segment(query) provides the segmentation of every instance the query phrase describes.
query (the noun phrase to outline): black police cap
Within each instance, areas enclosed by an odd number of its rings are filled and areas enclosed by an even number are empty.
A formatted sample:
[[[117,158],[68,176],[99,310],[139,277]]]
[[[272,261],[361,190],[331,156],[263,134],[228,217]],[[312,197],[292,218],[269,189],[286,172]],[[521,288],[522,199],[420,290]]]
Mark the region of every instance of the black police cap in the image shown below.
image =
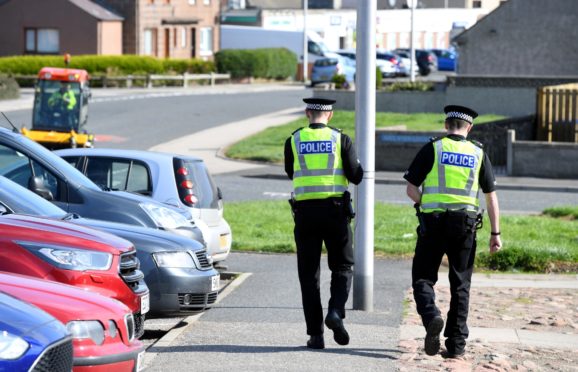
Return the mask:
[[[449,105],[444,107],[444,111],[446,115],[446,118],[456,118],[464,120],[472,124],[474,119],[478,116],[477,112],[467,107],[458,105]]]
[[[319,98],[306,98],[302,100],[307,104],[306,109],[310,110],[321,111],[330,111],[334,110],[332,105],[336,102],[335,100]]]

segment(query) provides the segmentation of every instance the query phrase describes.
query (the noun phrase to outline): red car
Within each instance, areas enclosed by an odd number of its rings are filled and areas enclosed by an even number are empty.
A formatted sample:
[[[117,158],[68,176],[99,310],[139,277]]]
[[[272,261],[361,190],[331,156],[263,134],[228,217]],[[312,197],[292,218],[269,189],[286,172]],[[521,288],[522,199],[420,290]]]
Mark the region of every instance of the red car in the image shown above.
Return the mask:
[[[104,232],[72,224],[64,221],[21,215],[0,215],[0,270],[59,282],[72,285],[116,299],[128,306],[134,316],[137,338],[144,332],[144,314],[150,309],[149,291],[143,279],[144,275],[139,269],[139,264],[134,246],[128,241]]]
[[[106,371],[125,372],[138,371],[142,366],[142,362],[144,355],[144,346],[140,341],[134,338],[134,320],[131,312],[125,305],[115,300],[70,286],[57,283],[14,274],[0,273],[0,292],[7,293],[26,302],[33,304],[51,315],[64,324],[73,337],[73,371],[78,372],[89,371],[93,372]]]

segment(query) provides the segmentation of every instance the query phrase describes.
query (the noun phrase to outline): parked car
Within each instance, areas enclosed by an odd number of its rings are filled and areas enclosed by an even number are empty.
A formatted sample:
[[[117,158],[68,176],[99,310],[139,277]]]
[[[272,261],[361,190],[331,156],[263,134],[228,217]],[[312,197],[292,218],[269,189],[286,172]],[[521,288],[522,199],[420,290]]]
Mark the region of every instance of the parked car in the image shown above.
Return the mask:
[[[0,273],[0,292],[4,292],[41,309],[63,323],[71,334],[73,339],[73,372],[131,372],[140,370],[144,357],[144,345],[135,336],[134,322],[133,315],[128,307],[117,301],[95,293],[91,293],[74,287],[54,282],[14,274]]]
[[[397,54],[387,51],[378,49],[376,52],[376,57],[378,61],[380,60],[388,62],[392,64],[395,68],[393,75],[387,75],[390,76],[402,76],[404,72],[405,67],[401,58]]]
[[[423,49],[415,49],[416,58],[419,69],[420,75],[425,76],[429,75],[430,73],[438,70],[438,64],[436,55],[432,51]],[[394,53],[399,54],[405,53],[409,57],[411,54],[410,49],[404,48],[399,48],[394,50]]]
[[[149,310],[150,304],[149,291],[143,279],[144,275],[139,269],[139,264],[134,246],[128,241],[107,233],[89,228],[51,219],[12,214],[0,216],[0,270],[69,284],[119,300],[130,308],[134,316],[138,338],[144,331],[144,316]]]
[[[331,82],[334,76],[339,75],[345,75],[346,82],[350,84],[355,83],[355,76],[356,72],[355,61],[341,56],[336,56],[334,57],[329,57],[317,59],[314,63],[311,72],[311,86],[314,86],[319,83]]]
[[[430,49],[436,55],[438,63],[438,70],[443,71],[456,71],[457,67],[458,58],[458,54],[454,50],[444,49]]]
[[[221,192],[215,183],[202,159],[195,157],[176,154],[145,151],[110,149],[78,149],[58,150],[54,152],[75,167],[98,185],[106,188],[137,193],[150,197],[159,202],[190,210],[194,218],[203,221],[208,227],[207,250],[213,261],[218,263],[226,259],[230,251],[232,240],[231,228],[223,216],[223,202]],[[126,172],[119,172],[118,169],[131,169]]]
[[[376,58],[376,67],[380,70],[383,77],[393,77],[399,75],[399,68],[396,62],[391,61],[386,59]],[[350,49],[342,49],[335,52],[340,55],[351,59],[356,60],[356,50]]]
[[[208,229],[203,222],[193,223],[190,211],[160,203],[138,194],[118,191],[104,191],[68,163],[41,145],[15,132],[0,127],[0,174],[33,191],[68,212],[77,213],[84,217],[136,225],[169,231],[204,243],[204,234],[208,234]]]
[[[181,312],[200,311],[209,307],[217,300],[220,278],[219,273],[214,269],[203,245],[195,241],[162,231],[136,226],[82,218],[74,214],[67,213],[58,207],[30,191],[0,175],[0,215],[13,213],[48,217],[102,230],[128,240],[135,245],[138,260],[150,293],[150,314],[167,315]]]
[[[400,75],[403,76],[409,76],[411,75],[411,71],[410,66],[412,66],[415,74],[419,74],[419,67],[416,60],[414,58],[413,64],[413,66],[410,57],[410,53],[398,52],[400,53],[394,53],[401,59],[402,63],[402,66],[400,70]]]
[[[67,329],[55,318],[36,307],[0,291],[0,371],[38,371],[67,372],[71,371],[73,362],[73,350],[72,339]]]

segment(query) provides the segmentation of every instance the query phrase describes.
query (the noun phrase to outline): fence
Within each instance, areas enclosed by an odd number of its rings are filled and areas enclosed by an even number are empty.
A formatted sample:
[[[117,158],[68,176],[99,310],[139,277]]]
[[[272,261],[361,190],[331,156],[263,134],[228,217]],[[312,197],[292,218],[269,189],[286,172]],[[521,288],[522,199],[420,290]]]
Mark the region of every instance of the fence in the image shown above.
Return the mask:
[[[537,98],[537,120],[538,118],[537,136],[538,140],[552,142],[571,142],[578,143],[578,83],[542,87],[538,89]]]

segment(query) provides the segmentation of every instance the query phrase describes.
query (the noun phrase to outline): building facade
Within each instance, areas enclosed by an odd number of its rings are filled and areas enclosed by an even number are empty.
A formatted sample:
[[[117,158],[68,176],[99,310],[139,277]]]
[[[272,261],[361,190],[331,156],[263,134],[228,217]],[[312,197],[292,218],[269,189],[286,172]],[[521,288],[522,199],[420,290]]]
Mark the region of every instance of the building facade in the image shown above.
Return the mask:
[[[69,53],[74,55],[89,54],[114,55],[122,54],[122,27],[123,18],[88,0],[0,0],[0,56],[31,54],[44,54],[48,55]]]
[[[577,0],[509,0],[472,27],[455,38],[460,56],[459,74],[479,76],[530,76],[539,77],[562,76],[574,77],[578,76],[578,12]]]
[[[125,20],[123,38],[124,54],[147,55],[164,58],[191,58],[212,59],[214,54],[218,50],[219,40],[219,23],[220,1],[216,0],[94,0],[103,6],[123,16]]]

